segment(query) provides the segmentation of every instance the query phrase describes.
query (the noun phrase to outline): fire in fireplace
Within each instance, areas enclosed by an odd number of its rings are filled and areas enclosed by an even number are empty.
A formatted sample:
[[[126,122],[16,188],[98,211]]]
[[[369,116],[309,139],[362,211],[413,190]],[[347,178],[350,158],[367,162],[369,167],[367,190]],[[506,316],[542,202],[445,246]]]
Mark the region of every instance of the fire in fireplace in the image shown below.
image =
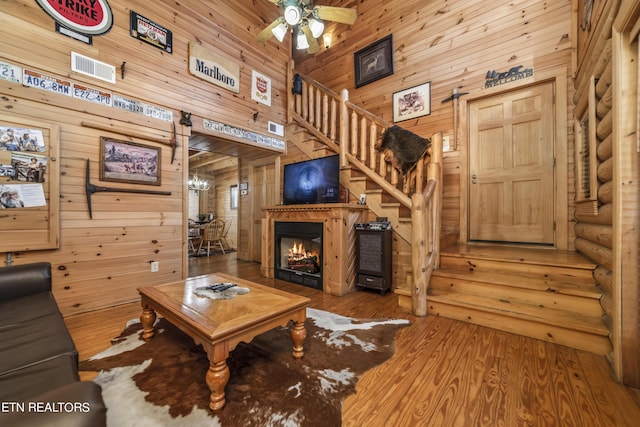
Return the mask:
[[[274,250],[275,268],[275,277],[287,281],[322,290],[322,237],[323,227],[322,223],[275,222],[275,246]]]
[[[307,273],[320,273],[320,261],[319,248],[311,249],[308,250],[305,246],[305,242],[301,241],[299,242],[294,239],[287,238],[283,238],[281,242],[286,248],[289,240],[293,240],[293,243],[287,253],[287,260],[286,265],[282,265],[283,268],[287,268],[296,271],[301,271]],[[306,244],[311,244],[307,240]],[[312,246],[317,246],[317,244]]]

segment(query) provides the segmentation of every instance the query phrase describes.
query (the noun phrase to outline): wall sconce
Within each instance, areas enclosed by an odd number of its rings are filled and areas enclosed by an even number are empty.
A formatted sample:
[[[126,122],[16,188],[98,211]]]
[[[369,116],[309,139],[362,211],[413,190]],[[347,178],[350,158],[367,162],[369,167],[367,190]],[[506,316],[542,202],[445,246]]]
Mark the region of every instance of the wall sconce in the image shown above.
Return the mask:
[[[329,34],[324,34],[323,39],[325,49],[327,49],[330,47],[331,41],[331,35]]]

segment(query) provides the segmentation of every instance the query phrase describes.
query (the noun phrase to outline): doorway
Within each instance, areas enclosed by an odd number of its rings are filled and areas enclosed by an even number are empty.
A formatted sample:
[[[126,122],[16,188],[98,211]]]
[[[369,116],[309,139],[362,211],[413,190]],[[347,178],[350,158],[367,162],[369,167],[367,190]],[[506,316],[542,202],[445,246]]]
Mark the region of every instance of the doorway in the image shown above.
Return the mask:
[[[550,81],[468,102],[468,133],[469,137],[468,160],[468,241],[554,245],[556,222],[556,175],[555,160],[556,138],[554,82]]]

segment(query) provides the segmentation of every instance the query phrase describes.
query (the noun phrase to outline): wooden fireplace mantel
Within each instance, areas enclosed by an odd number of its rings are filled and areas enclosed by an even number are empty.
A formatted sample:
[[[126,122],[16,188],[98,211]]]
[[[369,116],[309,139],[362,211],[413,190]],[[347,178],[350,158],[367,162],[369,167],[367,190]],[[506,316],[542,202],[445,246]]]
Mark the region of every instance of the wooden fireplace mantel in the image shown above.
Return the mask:
[[[262,236],[261,259],[261,273],[263,277],[273,278],[275,269],[274,250],[275,241],[274,234],[274,222],[319,222],[323,223],[323,291],[334,295],[341,296],[355,289],[355,224],[367,222],[368,207],[365,205],[338,203],[331,204],[287,205],[267,207],[262,209]]]

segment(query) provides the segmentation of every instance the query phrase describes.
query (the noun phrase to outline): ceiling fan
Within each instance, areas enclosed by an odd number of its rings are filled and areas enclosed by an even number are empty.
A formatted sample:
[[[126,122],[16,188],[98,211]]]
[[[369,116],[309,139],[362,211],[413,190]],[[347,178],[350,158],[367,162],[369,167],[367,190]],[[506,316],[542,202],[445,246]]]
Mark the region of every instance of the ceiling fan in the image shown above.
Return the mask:
[[[357,17],[357,10],[352,8],[345,8],[329,6],[313,6],[312,0],[267,0],[283,8],[283,15],[271,23],[256,36],[257,42],[264,42],[274,35],[281,43],[290,27],[295,28],[296,44],[297,49],[306,49],[309,54],[317,53],[320,47],[316,39],[321,36],[324,29],[323,20],[353,25]]]

